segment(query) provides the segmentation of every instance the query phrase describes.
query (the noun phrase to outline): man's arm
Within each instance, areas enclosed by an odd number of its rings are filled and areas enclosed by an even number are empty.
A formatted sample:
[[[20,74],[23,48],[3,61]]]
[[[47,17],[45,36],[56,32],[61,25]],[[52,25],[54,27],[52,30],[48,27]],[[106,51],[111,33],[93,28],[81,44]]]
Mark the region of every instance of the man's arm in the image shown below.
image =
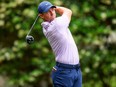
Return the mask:
[[[56,6],[55,10],[58,14],[63,15],[63,14],[67,15],[68,19],[71,20],[72,12],[70,9],[63,7]]]

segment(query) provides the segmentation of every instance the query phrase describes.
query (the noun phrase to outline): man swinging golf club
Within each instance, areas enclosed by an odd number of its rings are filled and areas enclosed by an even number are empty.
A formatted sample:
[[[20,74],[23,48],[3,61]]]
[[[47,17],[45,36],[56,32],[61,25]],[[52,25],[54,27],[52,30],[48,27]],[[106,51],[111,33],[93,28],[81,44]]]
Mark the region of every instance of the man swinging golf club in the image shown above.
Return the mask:
[[[39,17],[43,19],[42,28],[43,26],[43,32],[47,39],[48,39],[50,46],[51,46],[54,53],[55,54],[56,66],[53,67],[52,74],[52,78],[54,87],[82,87],[82,76],[80,67],[79,60],[78,50],[74,40],[70,31],[68,27],[71,19],[72,13],[73,12],[69,9],[64,7],[55,6],[51,4],[51,3],[47,1],[44,1],[40,3],[38,7]],[[57,17],[56,17],[56,13],[57,13],[61,16]]]

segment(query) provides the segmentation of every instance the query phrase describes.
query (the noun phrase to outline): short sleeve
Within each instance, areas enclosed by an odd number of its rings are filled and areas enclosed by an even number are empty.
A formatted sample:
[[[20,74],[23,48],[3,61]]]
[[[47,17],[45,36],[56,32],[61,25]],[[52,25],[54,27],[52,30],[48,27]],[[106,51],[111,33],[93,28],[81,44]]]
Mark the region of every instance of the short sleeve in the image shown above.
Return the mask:
[[[68,28],[70,21],[67,16],[68,15],[64,14],[61,16],[56,18],[56,22],[57,26],[61,27],[62,28]]]

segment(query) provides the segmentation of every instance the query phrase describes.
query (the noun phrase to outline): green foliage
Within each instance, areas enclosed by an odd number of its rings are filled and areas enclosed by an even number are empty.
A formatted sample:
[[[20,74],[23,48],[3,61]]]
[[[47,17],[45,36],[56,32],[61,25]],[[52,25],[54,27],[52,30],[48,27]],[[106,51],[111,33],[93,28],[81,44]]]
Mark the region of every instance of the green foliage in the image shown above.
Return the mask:
[[[38,4],[43,0],[1,0],[0,3],[0,67],[0,74],[3,76],[7,76],[8,78],[8,82],[9,86],[12,85],[17,85],[23,87],[30,87],[28,86],[37,87],[42,87],[43,81],[47,83],[46,87],[51,87],[50,74],[52,68],[55,64],[55,60],[50,46],[49,45],[42,32],[42,28],[40,25],[42,20],[40,18],[38,21],[34,27],[34,28],[31,34],[35,37],[35,42],[31,45],[27,45],[25,41],[25,37],[29,30],[37,15],[37,8]],[[79,51],[81,67],[83,75],[83,87],[96,87],[116,87],[116,82],[115,84],[116,78],[115,74],[116,68],[116,10],[115,12],[116,5],[116,1],[114,0],[60,0],[51,0],[51,3],[58,5],[64,6],[70,8],[73,12],[72,20],[70,25],[70,29],[77,44]]]

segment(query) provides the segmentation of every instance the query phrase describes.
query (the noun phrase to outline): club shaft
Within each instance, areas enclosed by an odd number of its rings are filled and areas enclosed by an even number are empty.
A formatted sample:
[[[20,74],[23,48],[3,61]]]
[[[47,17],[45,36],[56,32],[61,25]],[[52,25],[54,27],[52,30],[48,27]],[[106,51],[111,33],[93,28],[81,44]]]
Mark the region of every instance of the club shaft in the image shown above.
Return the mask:
[[[32,30],[39,17],[40,16],[37,16],[34,22],[29,31],[27,35],[28,36]]]

